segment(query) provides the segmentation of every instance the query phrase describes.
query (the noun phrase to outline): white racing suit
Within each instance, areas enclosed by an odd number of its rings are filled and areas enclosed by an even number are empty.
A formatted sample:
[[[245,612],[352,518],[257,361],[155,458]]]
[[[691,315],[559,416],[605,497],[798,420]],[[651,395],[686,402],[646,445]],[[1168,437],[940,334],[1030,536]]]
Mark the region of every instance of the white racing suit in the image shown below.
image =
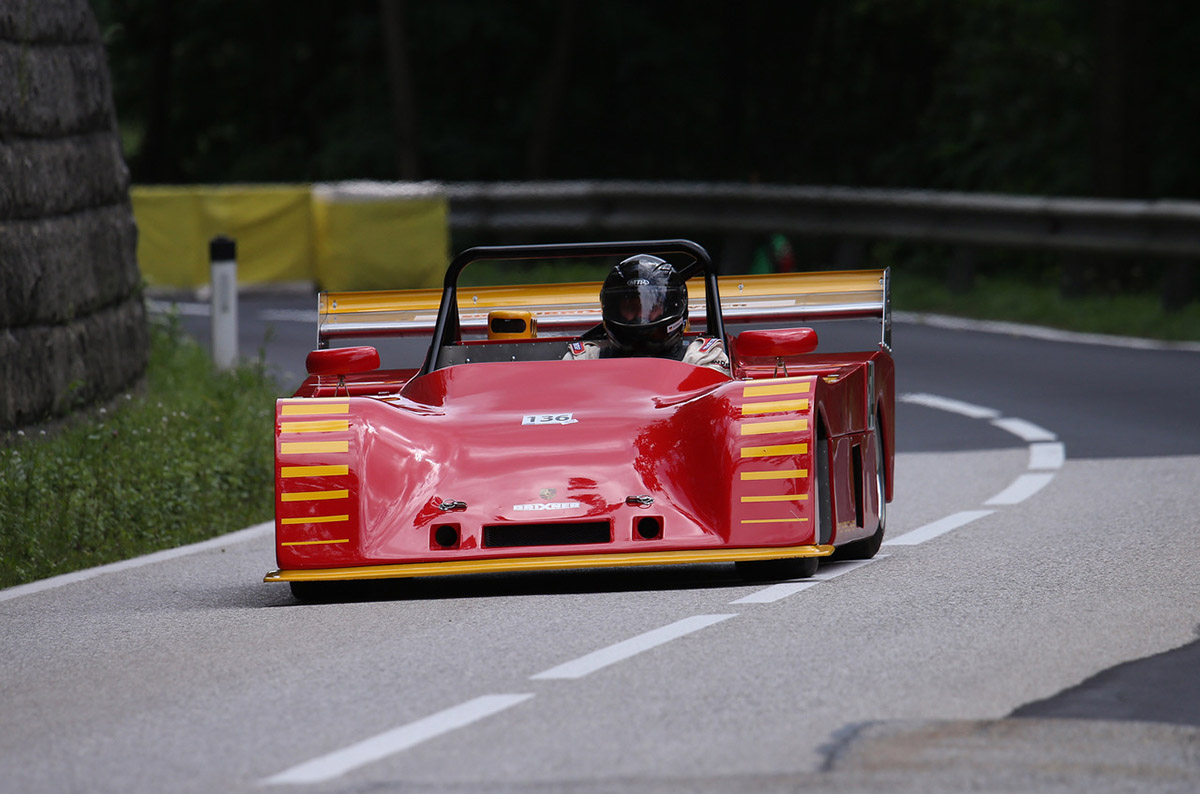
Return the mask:
[[[730,375],[730,365],[723,343],[720,339],[707,337],[698,337],[688,344],[681,357],[676,355],[666,355],[662,357],[674,358],[693,365],[710,367],[725,375]],[[612,357],[618,357],[610,341],[571,341],[562,360],[587,360]]]

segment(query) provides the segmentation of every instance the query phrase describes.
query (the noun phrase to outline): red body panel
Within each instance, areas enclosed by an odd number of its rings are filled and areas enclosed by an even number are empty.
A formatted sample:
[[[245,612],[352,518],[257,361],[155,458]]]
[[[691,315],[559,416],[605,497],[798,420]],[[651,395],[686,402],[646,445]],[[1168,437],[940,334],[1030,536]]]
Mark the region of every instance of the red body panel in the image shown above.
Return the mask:
[[[732,380],[710,369],[662,359],[480,363],[448,367],[414,379],[409,372],[378,372],[350,377],[336,398],[334,378],[310,378],[294,398],[279,400],[276,421],[277,549],[281,570],[525,556],[815,544],[814,444],[816,421],[823,422],[831,441],[835,544],[870,535],[879,509],[873,489],[876,433],[867,404],[891,416],[891,358],[882,352],[859,356],[817,357],[791,365],[788,377]],[[531,524],[537,539],[532,545],[484,546],[484,528]],[[607,523],[605,538],[586,543],[555,543],[555,533]],[[639,519],[655,518],[660,531],[648,539],[637,532]],[[868,361],[876,362],[876,399],[868,396]],[[457,541],[443,546],[435,533],[451,526]],[[862,467],[855,496],[854,445]],[[649,506],[626,501],[648,495]],[[445,511],[440,503],[463,503]]]

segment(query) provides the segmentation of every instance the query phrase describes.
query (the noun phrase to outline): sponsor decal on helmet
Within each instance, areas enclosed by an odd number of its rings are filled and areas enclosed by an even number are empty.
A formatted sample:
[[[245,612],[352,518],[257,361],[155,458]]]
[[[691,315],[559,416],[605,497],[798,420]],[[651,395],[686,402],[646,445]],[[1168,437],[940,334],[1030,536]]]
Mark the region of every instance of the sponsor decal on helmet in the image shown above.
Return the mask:
[[[673,323],[671,323],[667,328],[667,334],[669,335],[680,329],[685,322],[685,318],[680,318]]]
[[[627,286],[647,286],[651,283],[648,279],[642,278],[633,278],[635,279],[630,279],[626,282]]]

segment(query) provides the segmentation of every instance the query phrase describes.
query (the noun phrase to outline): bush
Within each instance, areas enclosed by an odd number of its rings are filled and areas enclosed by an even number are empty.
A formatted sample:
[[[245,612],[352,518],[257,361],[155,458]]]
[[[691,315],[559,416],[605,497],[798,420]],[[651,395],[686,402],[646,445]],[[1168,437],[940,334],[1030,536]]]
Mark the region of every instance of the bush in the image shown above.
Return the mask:
[[[56,428],[7,432],[0,462],[0,588],[208,538],[270,519],[273,512],[273,414],[277,388],[267,374],[261,357],[228,372],[215,372],[206,351],[180,331],[175,319],[152,320],[152,350],[144,387]]]

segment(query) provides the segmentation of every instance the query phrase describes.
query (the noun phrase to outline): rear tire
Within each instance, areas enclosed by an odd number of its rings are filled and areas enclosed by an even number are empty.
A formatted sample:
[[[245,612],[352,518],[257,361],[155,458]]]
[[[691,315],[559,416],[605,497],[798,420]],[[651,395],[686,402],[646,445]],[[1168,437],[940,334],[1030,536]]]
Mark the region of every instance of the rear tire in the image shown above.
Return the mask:
[[[743,561],[735,563],[737,573],[743,580],[759,582],[809,578],[816,574],[819,564],[819,557],[799,557],[791,558],[756,561]]]
[[[881,546],[885,535],[887,506],[886,495],[886,484],[882,445],[877,437],[876,442],[876,476],[879,519],[877,529],[870,537],[849,543],[837,548],[830,559],[836,560],[862,560],[874,558]]]
[[[291,581],[289,584],[293,598],[302,603],[310,603],[314,604],[327,603],[345,599],[348,593],[346,583],[340,582],[298,581]]]

